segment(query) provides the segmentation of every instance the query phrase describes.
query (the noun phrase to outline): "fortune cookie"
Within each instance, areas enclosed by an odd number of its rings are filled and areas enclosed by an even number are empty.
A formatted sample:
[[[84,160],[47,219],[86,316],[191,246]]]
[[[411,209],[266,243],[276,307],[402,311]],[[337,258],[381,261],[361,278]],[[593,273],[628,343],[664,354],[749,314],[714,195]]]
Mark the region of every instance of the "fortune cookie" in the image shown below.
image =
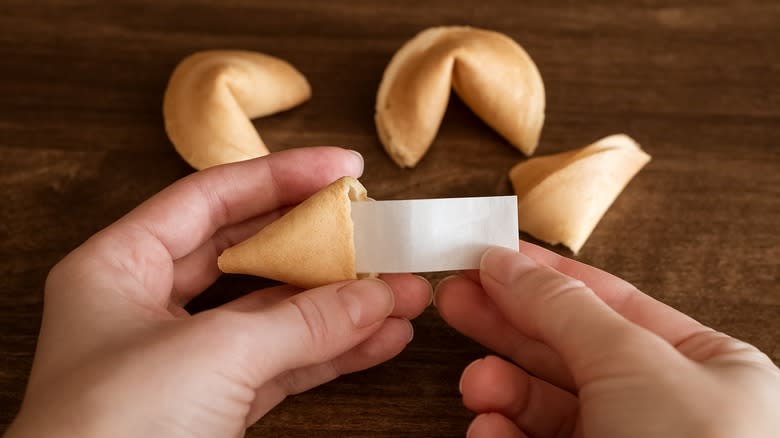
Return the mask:
[[[366,189],[353,177],[342,177],[304,201],[279,219],[260,230],[257,234],[238,244],[225,250],[218,258],[218,265],[223,272],[255,275],[280,281],[305,288],[311,288],[349,279],[356,279],[354,236],[351,215],[351,201],[367,201]]]
[[[551,244],[561,243],[577,254],[605,212],[636,173],[651,159],[634,140],[624,134],[604,138],[584,148],[563,153],[530,159],[511,168],[509,176],[518,197],[519,219],[519,229]]]
[[[249,51],[227,50],[197,52],[187,57],[178,64],[171,77],[164,95],[163,112],[166,132],[177,151],[193,168],[200,169],[231,162],[244,160],[266,155],[269,151],[255,129],[250,119],[272,114],[289,109],[307,100],[311,94],[311,88],[303,75],[287,62],[274,57]]]
[[[538,69],[525,50],[509,37],[496,32],[467,27],[433,27],[420,33],[402,47],[393,57],[385,71],[377,94],[375,120],[379,138],[389,155],[400,167],[414,167],[424,155],[433,141],[444,115],[452,87],[473,112],[524,154],[531,155],[537,146],[544,119],[545,97],[544,86]]]

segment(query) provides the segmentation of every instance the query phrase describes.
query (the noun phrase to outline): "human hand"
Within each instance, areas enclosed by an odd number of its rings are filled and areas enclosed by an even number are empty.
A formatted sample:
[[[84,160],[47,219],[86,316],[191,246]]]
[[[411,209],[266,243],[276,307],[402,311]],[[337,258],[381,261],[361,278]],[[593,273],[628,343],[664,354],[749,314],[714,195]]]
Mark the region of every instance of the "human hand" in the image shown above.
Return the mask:
[[[220,274],[215,260],[222,250],[248,237],[281,215],[286,206],[294,205],[344,174],[359,177],[364,166],[360,156],[338,148],[311,148],[274,153],[264,158],[212,168],[189,176],[172,185],[78,247],[51,270],[47,280],[42,326],[33,368],[22,409],[7,436],[113,437],[140,436],[191,437],[195,436],[236,437],[289,395],[301,392],[345,374],[373,366],[396,356],[413,337],[409,319],[418,316],[430,301],[431,289],[426,280],[412,275],[389,275],[380,280],[347,281],[303,292],[287,285],[254,292],[217,308],[190,316],[184,309],[185,304],[216,280]]]
[[[434,301],[442,317],[455,329],[512,360],[489,356],[471,363],[462,373],[460,388],[465,406],[477,414],[467,433],[468,438],[491,437],[765,437],[775,436],[780,427],[780,371],[765,354],[748,344],[715,331],[644,294],[625,281],[590,266],[568,259],[529,243],[521,242],[521,253],[499,248],[488,250],[482,258],[481,269],[445,279],[438,286]]]

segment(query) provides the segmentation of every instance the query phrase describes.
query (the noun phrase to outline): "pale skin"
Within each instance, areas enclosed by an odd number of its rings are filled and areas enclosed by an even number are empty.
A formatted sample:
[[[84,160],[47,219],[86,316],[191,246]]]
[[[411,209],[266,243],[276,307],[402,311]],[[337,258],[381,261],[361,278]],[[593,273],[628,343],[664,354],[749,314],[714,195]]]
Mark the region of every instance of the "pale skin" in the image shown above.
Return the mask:
[[[220,276],[215,259],[223,249],[246,238],[288,209],[343,175],[360,176],[364,165],[361,156],[339,148],[314,148],[275,153],[260,159],[214,168],[193,174],[170,186],[80,246],[54,267],[47,278],[41,332],[25,399],[18,417],[7,433],[9,437],[237,437],[289,395],[299,393],[340,376],[382,363],[398,354],[413,337],[410,321],[430,303],[432,293],[428,281],[413,275],[387,275],[378,280],[347,281],[306,291],[286,286],[257,291],[215,309],[189,316],[183,306]]]
[[[6,437],[79,436],[237,437],[288,396],[391,359],[411,341],[413,330],[409,321],[419,315],[431,300],[431,286],[423,278],[407,274],[384,275],[378,280],[347,281],[306,291],[286,286],[257,291],[212,310],[190,315],[183,307],[219,277],[215,259],[223,249],[247,237],[308,196],[343,175],[360,176],[363,169],[362,157],[339,148],[313,148],[274,153],[267,157],[200,171],[172,185],[84,243],[54,267],[47,279],[41,333],[23,406]],[[492,356],[477,360],[464,370],[460,384],[464,404],[477,414],[467,433],[471,437],[664,437],[769,436],[780,428],[776,412],[780,404],[780,371],[756,348],[714,331],[643,294],[621,279],[523,242],[521,253],[496,248],[483,255],[481,269],[451,277],[439,283],[435,302],[445,322],[509,359]]]
[[[461,376],[460,388],[465,406],[477,414],[467,432],[468,438],[581,437],[703,437],[774,437],[780,428],[780,371],[766,355],[751,345],[714,330],[643,293],[624,280],[590,266],[563,257],[532,244],[521,241],[520,253],[500,248],[489,249],[482,258],[480,269],[448,278],[438,285],[435,302],[443,319],[459,331],[506,357],[487,356],[468,365]]]

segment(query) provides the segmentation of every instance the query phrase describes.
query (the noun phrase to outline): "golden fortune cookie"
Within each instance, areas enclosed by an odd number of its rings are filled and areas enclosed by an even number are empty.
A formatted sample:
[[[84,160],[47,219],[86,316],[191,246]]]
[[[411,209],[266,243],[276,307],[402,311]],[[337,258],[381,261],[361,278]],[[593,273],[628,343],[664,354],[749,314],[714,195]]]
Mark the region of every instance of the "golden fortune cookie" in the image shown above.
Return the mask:
[[[269,151],[252,124],[251,119],[269,115],[292,108],[307,100],[311,95],[311,88],[304,76],[286,61],[260,53],[236,50],[214,50],[194,53],[180,62],[173,72],[164,95],[163,110],[166,131],[177,152],[194,168],[201,169],[221,164],[244,160],[267,155]]]
[[[355,253],[353,227],[351,216],[351,201],[367,201],[366,189],[353,177],[342,177],[304,201],[277,220],[268,225],[253,236],[242,242],[225,250],[218,258],[218,265],[223,272],[247,274],[268,278],[306,288],[312,288],[340,281],[358,278],[355,266]]]
[[[518,198],[519,217],[519,229],[551,244],[563,244],[576,253],[580,250],[606,211],[633,177],[651,158],[634,140],[625,135],[620,134],[607,137],[583,148],[554,155],[533,158],[518,164],[511,169],[509,176]]]
[[[420,33],[407,43],[395,54],[384,72],[376,98],[375,122],[380,140],[391,157],[400,167],[414,167],[428,150],[436,135],[447,107],[451,88],[484,121],[524,154],[531,155],[537,146],[544,119],[545,93],[541,76],[536,66],[524,49],[509,37],[497,32],[461,26],[430,28]]]

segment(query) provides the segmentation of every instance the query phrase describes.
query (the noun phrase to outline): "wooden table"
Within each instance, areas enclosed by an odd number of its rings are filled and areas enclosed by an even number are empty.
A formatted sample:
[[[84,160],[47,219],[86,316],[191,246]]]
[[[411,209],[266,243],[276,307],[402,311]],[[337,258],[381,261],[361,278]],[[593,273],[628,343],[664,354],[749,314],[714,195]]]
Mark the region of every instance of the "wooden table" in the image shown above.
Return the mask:
[[[165,0],[113,1],[3,0],[0,8],[0,267],[0,424],[4,430],[18,408],[31,364],[41,312],[43,283],[48,269],[69,250],[155,192],[191,171],[168,143],[161,118],[162,94],[174,65],[189,52],[211,48],[239,48],[265,52],[289,60],[309,78],[314,98],[297,109],[255,122],[273,151],[307,145],[347,145],[365,154],[367,170],[363,182],[377,199],[510,194],[507,169],[524,158],[454,98],[432,149],[415,170],[399,170],[385,154],[376,137],[373,119],[374,96],[384,67],[402,43],[427,26],[464,23],[505,32],[525,46],[543,74],[547,93],[547,116],[538,154],[548,154],[582,146],[611,133],[628,132],[654,157],[607,213],[577,258],[627,278],[648,293],[714,327],[757,345],[780,362],[780,234],[780,5],[772,1],[705,2],[701,0],[645,2],[643,6],[605,0],[578,6],[562,1],[416,1],[390,2]],[[431,308],[416,323],[416,340],[396,360],[366,372],[355,374],[286,401],[249,432],[247,436],[462,436],[471,416],[458,399],[457,384],[462,367],[488,351],[449,329]],[[250,280],[222,279],[192,306],[206,308],[258,285]]]

